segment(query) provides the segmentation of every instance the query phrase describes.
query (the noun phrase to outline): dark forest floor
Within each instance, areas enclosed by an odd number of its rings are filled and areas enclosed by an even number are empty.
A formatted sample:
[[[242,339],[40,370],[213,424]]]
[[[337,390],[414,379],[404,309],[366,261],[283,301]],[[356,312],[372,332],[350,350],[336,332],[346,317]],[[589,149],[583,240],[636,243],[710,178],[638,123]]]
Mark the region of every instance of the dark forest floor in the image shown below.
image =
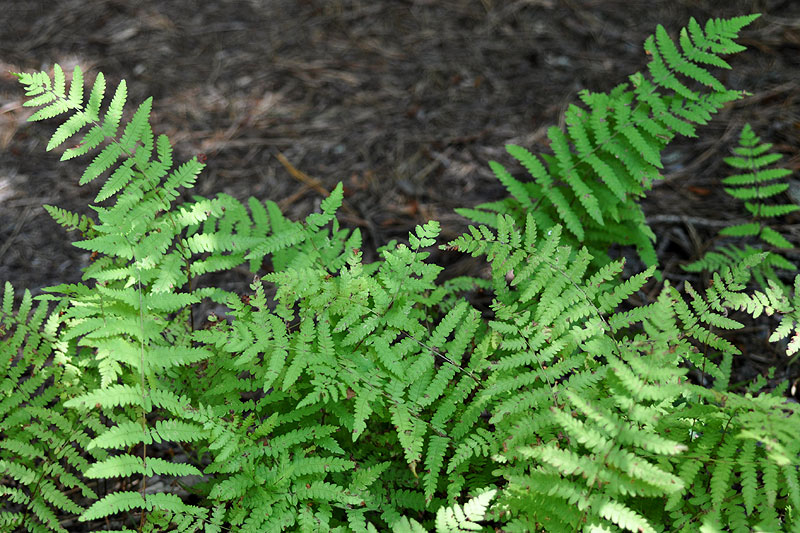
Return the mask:
[[[725,85],[753,93],[722,112],[696,139],[677,140],[665,155],[666,175],[645,201],[645,210],[659,239],[658,249],[665,277],[676,282],[686,278],[679,265],[699,256],[720,228],[747,215],[740,205],[723,194],[718,181],[727,173],[721,158],[727,156],[745,122],[784,155],[784,166],[800,170],[800,2],[793,0],[680,1],[556,0],[244,0],[30,1],[0,0],[4,21],[0,30],[0,280],[37,292],[44,286],[77,281],[89,255],[69,245],[70,240],[40,206],[45,202],[85,213],[98,188],[76,186],[86,160],[58,163],[59,154],[43,151],[53,127],[27,125],[21,89],[8,71],[30,71],[79,64],[90,77],[102,70],[111,84],[127,79],[131,105],[154,95],[153,125],[157,133],[168,133],[181,159],[205,153],[208,165],[195,191],[208,196],[220,191],[242,198],[275,199],[294,219],[309,213],[338,181],[344,181],[350,211],[342,214],[342,222],[362,228],[365,255],[431,218],[441,220],[445,238],[457,236],[466,223],[452,209],[502,197],[504,192],[486,165],[493,158],[514,168],[502,147],[509,142],[544,151],[545,133],[582,89],[607,91],[647,64],[641,44],[660,22],[674,35],[693,16],[700,20],[759,12],[763,14],[743,35],[749,50],[732,58],[733,69],[719,77]],[[788,218],[781,230],[800,243],[800,216]],[[224,281],[245,291],[248,277]],[[800,178],[795,177],[794,200],[800,203]],[[458,261],[452,269],[469,268]]]
[[[130,107],[154,95],[154,131],[169,135],[181,160],[205,153],[208,165],[195,191],[206,196],[223,191],[243,200],[250,196],[277,201],[293,219],[315,210],[325,193],[343,180],[350,209],[342,214],[343,223],[362,228],[365,257],[375,258],[375,249],[433,217],[442,223],[444,239],[456,236],[466,224],[452,209],[503,197],[504,191],[486,164],[492,158],[515,169],[503,148],[508,142],[523,145],[535,152],[544,150],[545,133],[582,89],[607,91],[647,64],[642,43],[660,22],[673,36],[693,16],[700,20],[759,12],[764,15],[743,33],[749,50],[732,58],[733,70],[719,77],[726,86],[753,93],[726,109],[694,139],[677,140],[665,155],[665,177],[645,200],[645,210],[659,240],[658,249],[663,273],[675,283],[691,278],[679,268],[702,253],[720,228],[746,216],[743,208],[723,193],[718,181],[728,172],[723,163],[745,122],[784,155],[783,166],[800,171],[800,1],[796,0],[623,0],[223,0],[204,2],[189,0],[0,0],[3,22],[0,26],[0,280],[39,294],[44,286],[77,281],[90,255],[70,245],[70,239],[41,207],[45,203],[85,213],[99,186],[76,186],[87,160],[58,163],[59,153],[44,153],[53,125],[27,125],[22,89],[8,71],[32,71],[79,64],[91,80],[101,70],[112,87],[123,77],[128,81]],[[775,367],[780,380],[798,377],[784,355],[757,333],[767,330],[763,324],[749,328],[746,353],[735,369],[740,381]],[[785,219],[781,231],[800,244],[800,215]],[[251,279],[245,274],[224,279],[225,288],[245,291]],[[438,257],[453,271],[469,269],[470,262]],[[794,174],[793,200],[800,204],[800,174]]]

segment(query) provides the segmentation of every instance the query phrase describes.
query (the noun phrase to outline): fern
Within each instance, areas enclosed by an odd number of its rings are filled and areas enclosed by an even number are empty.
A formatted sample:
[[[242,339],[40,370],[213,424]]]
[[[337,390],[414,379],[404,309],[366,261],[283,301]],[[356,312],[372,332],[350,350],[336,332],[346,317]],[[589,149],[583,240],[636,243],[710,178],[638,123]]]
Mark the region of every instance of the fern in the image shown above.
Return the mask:
[[[437,512],[435,527],[436,533],[451,533],[473,531],[482,531],[483,527],[476,522],[486,519],[488,503],[496,494],[497,490],[488,490],[469,500],[463,507],[457,504],[447,507],[440,508]],[[426,533],[426,529],[421,526],[416,520],[404,517],[394,524],[392,529],[393,533]]]
[[[304,220],[289,221],[273,202],[239,201],[224,194],[181,201],[203,167],[196,159],[176,165],[168,138],[152,134],[149,98],[124,121],[127,90],[123,81],[105,105],[106,80],[99,74],[85,100],[82,72],[75,68],[69,86],[64,71],[19,75],[39,119],[62,117],[47,149],[83,136],[62,158],[92,155],[81,182],[101,180],[92,218],[48,206],[55,221],[81,235],[75,245],[94,254],[80,283],[49,286],[36,309],[28,292],[15,311],[13,290],[7,285],[0,312],[0,473],[0,525],[8,530],[67,531],[58,521],[65,515],[120,531],[514,531],[758,529],[796,529],[800,492],[796,438],[800,416],[762,376],[742,390],[730,386],[732,362],[741,352],[723,333],[743,327],[728,312],[781,317],[769,341],[784,344],[790,355],[800,347],[800,276],[791,292],[771,283],[748,293],[746,282],[765,256],[749,250],[734,267],[721,267],[707,289],[663,285],[655,302],[634,308],[629,300],[656,276],[655,266],[623,280],[624,261],[612,261],[605,252],[611,244],[632,244],[653,264],[652,237],[636,201],[658,176],[661,150],[675,134],[692,135],[725,102],[739,96],[717,82],[709,67],[728,68],[721,55],[742,50],[732,40],[755,16],[711,21],[702,29],[693,19],[675,43],[660,26],[644,47],[651,56],[648,71],[608,94],[583,93],[584,108],[567,110],[567,131],[549,130],[553,155],[538,157],[519,147],[508,147],[534,180],[524,183],[495,162],[490,165],[512,198],[466,212],[480,222],[443,247],[486,259],[488,276],[438,282],[442,267],[429,261],[441,229],[435,220],[416,227],[405,242],[384,246],[377,261],[364,263],[359,232],[342,228],[335,215],[344,200],[341,184]],[[245,266],[255,275],[247,293],[237,294],[213,286],[207,274]],[[463,295],[478,288],[493,301],[483,312]],[[194,316],[213,302],[220,315]],[[762,218],[782,211],[757,207]]]
[[[566,242],[573,246],[586,245],[597,268],[607,263],[607,249],[613,245],[633,245],[648,267],[656,263],[653,234],[637,201],[651,188],[662,167],[660,153],[677,134],[694,137],[697,125],[703,125],[727,102],[740,98],[743,93],[726,89],[705,67],[731,68],[720,56],[745,50],[732,40],[740,30],[756,19],[758,14],[725,20],[711,19],[703,29],[694,19],[681,32],[678,46],[661,25],[645,42],[645,51],[651,57],[647,72],[631,75],[629,84],[620,85],[608,93],[581,92],[581,100],[586,107],[571,105],[565,115],[567,131],[552,127],[547,131],[553,155],[535,156],[523,147],[509,145],[506,149],[527,171],[533,181],[518,181],[499,163],[491,162],[491,169],[511,194],[506,200],[457,212],[480,223],[492,224],[493,218],[485,215],[486,211],[510,214],[521,224],[529,214],[543,231],[558,224],[568,230]]]
[[[0,364],[3,376],[0,387],[0,471],[3,481],[0,491],[8,505],[3,505],[0,521],[3,529],[9,531],[20,528],[30,531],[66,531],[59,523],[59,514],[78,514],[84,511],[83,502],[98,497],[82,477],[92,460],[102,459],[102,455],[91,452],[89,457],[83,455],[90,439],[86,429],[100,424],[95,416],[82,420],[73,413],[64,416],[63,399],[80,392],[82,387],[75,379],[79,370],[58,354],[58,331],[61,326],[57,313],[48,314],[47,304],[39,304],[33,311],[31,294],[26,291],[18,308],[13,310],[14,290],[6,283],[0,313]]]
[[[796,433],[797,411],[775,394],[752,397],[727,394],[723,397],[708,395],[708,403],[702,415],[703,424],[694,426],[702,429],[689,445],[689,451],[679,466],[678,473],[689,488],[688,497],[671,499],[666,509],[675,521],[675,528],[714,527],[733,531],[770,530],[789,529],[796,526],[796,518],[780,514],[777,510],[795,508],[798,503],[797,445],[792,435]],[[688,409],[684,416],[693,418],[699,415],[700,409]],[[710,454],[715,458],[711,463],[699,459]]]
[[[788,169],[771,166],[781,158],[780,154],[770,152],[772,144],[762,143],[748,123],[741,132],[738,147],[734,148],[734,156],[724,159],[730,167],[743,172],[723,179],[722,183],[731,187],[724,187],[725,192],[734,198],[745,201],[744,207],[752,216],[751,222],[729,226],[719,232],[719,237],[751,237],[760,240],[760,248],[753,248],[747,245],[743,248],[734,245],[718,246],[717,250],[708,252],[700,259],[683,267],[686,271],[695,272],[705,270],[713,272],[719,271],[724,266],[730,266],[756,254],[761,254],[764,247],[768,247],[762,261],[752,271],[760,286],[767,287],[767,279],[781,284],[775,268],[795,271],[797,266],[778,251],[793,249],[792,243],[782,234],[769,225],[769,219],[784,216],[798,210],[800,206],[793,204],[766,204],[765,200],[776,197],[788,189],[789,183],[777,181],[792,174]]]

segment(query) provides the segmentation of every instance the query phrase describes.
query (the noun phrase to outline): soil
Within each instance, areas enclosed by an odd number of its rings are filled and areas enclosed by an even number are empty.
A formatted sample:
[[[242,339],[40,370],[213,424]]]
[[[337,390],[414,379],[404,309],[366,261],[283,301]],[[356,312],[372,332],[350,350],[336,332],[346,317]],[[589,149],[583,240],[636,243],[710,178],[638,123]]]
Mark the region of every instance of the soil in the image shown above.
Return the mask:
[[[665,277],[677,283],[689,278],[679,267],[705,252],[719,229],[747,216],[740,204],[723,193],[718,181],[728,171],[723,163],[745,122],[784,156],[785,167],[800,170],[800,2],[789,0],[696,1],[460,0],[227,0],[214,2],[144,0],[130,1],[44,0],[0,1],[7,22],[0,29],[0,280],[37,294],[48,285],[78,281],[90,255],[71,246],[71,238],[42,209],[45,203],[86,214],[101,180],[80,188],[76,183],[87,162],[81,159],[60,163],[58,151],[44,152],[53,125],[27,123],[21,88],[10,72],[80,66],[89,80],[102,70],[110,86],[127,79],[130,108],[153,95],[153,130],[169,135],[180,161],[201,153],[208,165],[195,190],[206,197],[222,191],[243,200],[250,196],[277,201],[291,218],[304,217],[341,180],[345,186],[347,207],[340,219],[363,230],[365,258],[374,258],[376,248],[432,218],[442,222],[444,239],[457,236],[467,223],[452,210],[504,197],[504,190],[486,165],[492,159],[516,169],[503,147],[510,142],[536,151],[546,151],[546,128],[563,122],[562,113],[582,89],[607,91],[647,64],[641,43],[660,23],[674,33],[693,17],[701,20],[759,12],[763,15],[742,34],[749,51],[731,57],[733,69],[718,76],[727,87],[748,90],[752,95],[727,107],[693,139],[678,139],[664,155],[665,174],[643,204],[658,239],[659,258]],[[471,263],[450,255],[433,259],[449,266],[449,276],[471,269]],[[786,217],[780,230],[800,243],[800,215]],[[226,288],[245,291],[250,277],[243,273],[222,280]],[[764,342],[774,361],[780,356]]]
[[[21,88],[10,72],[50,69],[56,61],[68,72],[78,63],[89,80],[102,71],[110,87],[127,79],[129,109],[153,95],[152,126],[170,137],[180,161],[201,153],[208,165],[194,191],[207,197],[222,191],[243,200],[250,196],[277,201],[291,218],[304,217],[341,180],[345,185],[347,208],[341,214],[342,223],[362,228],[366,260],[374,258],[376,248],[432,218],[442,222],[444,239],[457,236],[467,224],[452,209],[501,198],[506,193],[487,166],[493,159],[519,171],[503,148],[508,142],[545,152],[546,128],[563,122],[563,112],[582,90],[607,91],[647,64],[642,44],[660,23],[674,34],[690,20],[763,13],[742,35],[748,50],[729,59],[734,68],[718,76],[727,87],[746,90],[753,94],[727,107],[693,139],[677,139],[664,154],[665,174],[643,204],[658,239],[659,258],[665,277],[677,284],[690,277],[679,267],[707,250],[719,229],[747,216],[740,203],[725,195],[718,181],[729,171],[721,160],[730,153],[745,122],[784,156],[783,165],[800,170],[800,2],[791,0],[683,1],[551,0],[234,0],[195,2],[190,0],[0,1],[7,23],[0,27],[0,280],[37,294],[48,285],[78,281],[89,258],[40,206],[48,203],[85,214],[102,181],[79,187],[77,182],[88,161],[80,159],[59,163],[59,151],[44,152],[55,125],[27,123]],[[470,270],[472,263],[452,254],[432,258],[448,266],[448,276]],[[218,281],[229,289],[246,291],[250,278],[242,272]],[[780,230],[800,243],[800,215],[786,217]]]
[[[783,154],[790,169],[800,166],[800,1],[714,1],[442,0],[295,0],[194,2],[188,0],[86,1],[3,1],[5,24],[0,27],[0,262],[0,280],[37,292],[45,286],[78,280],[89,255],[71,246],[70,239],[41,207],[44,202],[84,213],[100,185],[77,186],[86,160],[58,163],[59,154],[44,152],[53,125],[27,124],[21,89],[8,71],[32,71],[79,64],[89,79],[102,70],[111,86],[124,78],[128,82],[129,108],[154,95],[154,131],[169,135],[181,160],[204,153],[208,166],[195,191],[206,196],[222,191],[244,200],[249,196],[278,201],[291,217],[301,217],[316,208],[324,192],[343,180],[350,208],[343,222],[362,227],[367,253],[432,217],[443,222],[445,237],[456,235],[465,225],[452,209],[502,197],[504,192],[486,164],[491,158],[515,168],[502,146],[511,142],[542,152],[545,128],[556,123],[581,89],[608,90],[647,64],[641,44],[659,23],[674,33],[693,16],[699,20],[757,12],[764,14],[743,35],[749,51],[732,57],[733,69],[720,77],[727,86],[749,90],[753,95],[727,108],[694,139],[680,140],[665,155],[666,177],[644,203],[660,241],[659,248],[667,276],[683,277],[678,265],[701,252],[722,224],[745,214],[717,186],[726,169],[721,163],[745,122]],[[785,230],[798,238],[796,218]]]

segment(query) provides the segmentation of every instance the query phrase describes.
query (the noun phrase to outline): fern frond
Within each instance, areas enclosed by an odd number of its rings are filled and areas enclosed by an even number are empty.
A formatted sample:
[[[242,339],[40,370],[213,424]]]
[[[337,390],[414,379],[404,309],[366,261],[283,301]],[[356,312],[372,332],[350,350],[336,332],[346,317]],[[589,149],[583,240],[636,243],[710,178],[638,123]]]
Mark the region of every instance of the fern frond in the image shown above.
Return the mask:
[[[35,310],[30,292],[26,291],[16,311],[13,306],[14,291],[10,283],[6,283],[0,308],[0,365],[2,377],[0,381],[0,469],[2,476],[0,491],[6,497],[0,507],[3,522],[10,529],[21,528],[32,531],[66,531],[59,523],[58,513],[78,514],[84,511],[77,498],[96,499],[96,495],[81,477],[88,467],[87,459],[80,454],[89,442],[87,427],[95,418],[83,419],[65,410],[64,399],[80,393],[81,387],[70,378],[70,370],[56,352],[63,348],[56,334],[60,326],[59,307],[50,317],[47,303],[40,303]],[[61,365],[47,364],[51,358],[60,361]]]
[[[509,191],[509,199],[458,212],[481,224],[492,225],[492,217],[485,214],[487,210],[514,217],[519,226],[530,212],[541,229],[548,230],[558,223],[572,233],[567,243],[574,247],[585,246],[593,252],[593,268],[601,268],[606,262],[606,250],[613,244],[634,245],[648,266],[655,264],[656,256],[652,243],[655,238],[635,200],[649,190],[662,167],[660,153],[676,134],[694,136],[696,124],[705,124],[724,103],[742,97],[741,93],[727,90],[705,66],[728,67],[719,54],[742,49],[731,40],[738,34],[732,28],[743,27],[756,16],[737,18],[735,24],[722,21],[710,22],[704,31],[694,20],[681,32],[680,49],[661,25],[645,44],[645,51],[651,56],[647,75],[638,73],[630,77],[631,87],[624,85],[607,94],[582,92],[581,97],[588,110],[572,104],[566,113],[567,132],[550,127],[548,135],[553,156],[536,157],[523,148],[508,145],[507,151],[521,163],[533,181],[521,181],[497,163],[492,163],[493,172]],[[704,89],[689,88],[700,84]]]
[[[442,228],[435,221],[416,226],[404,243],[382,247],[376,262],[364,262],[360,232],[343,229],[336,217],[345,193],[339,184],[316,212],[292,222],[273,203],[250,198],[245,204],[227,195],[182,201],[204,166],[195,159],[175,165],[169,139],[154,134],[149,122],[152,100],[144,100],[124,122],[127,87],[120,82],[110,103],[104,106],[105,79],[98,75],[86,102],[79,68],[68,88],[65,73],[19,75],[39,112],[34,118],[63,115],[49,148],[85,131],[81,144],[65,151],[64,158],[95,152],[81,181],[102,180],[93,219],[50,207],[52,218],[83,235],[77,246],[94,254],[81,283],[51,286],[36,309],[28,293],[14,310],[14,290],[7,286],[0,307],[0,495],[0,528],[61,531],[61,515],[79,515],[82,521],[137,522],[143,531],[425,531],[470,531],[495,528],[510,531],[633,531],[796,528],[800,496],[797,461],[798,414],[766,375],[731,391],[736,347],[723,332],[743,326],[730,311],[781,317],[771,339],[794,353],[800,346],[800,276],[792,293],[769,279],[758,292],[744,289],[759,263],[785,267],[779,256],[730,247],[713,260],[722,265],[705,291],[686,285],[682,294],[667,283],[655,301],[635,308],[631,299],[656,275],[654,237],[638,202],[660,176],[662,150],[678,134],[690,136],[727,102],[742,96],[722,86],[712,69],[729,67],[721,55],[743,49],[733,41],[754,16],[698,24],[693,19],[675,42],[660,25],[644,47],[651,56],[649,67],[606,94],[583,92],[565,115],[566,130],[548,129],[551,153],[540,156],[510,144],[506,149],[530,176],[527,182],[496,162],[489,165],[510,196],[463,212],[480,222],[443,247],[486,259],[486,276],[437,282],[443,268],[428,260]],[[748,131],[730,163],[741,170],[729,182],[756,220],[727,229],[728,236],[752,236],[778,247],[782,237],[764,221],[794,210],[761,202],[780,193],[786,173],[768,169],[777,159]],[[205,275],[246,265],[258,275],[244,295],[214,286]],[[609,246],[634,246],[649,268],[623,280],[624,264],[607,256]],[[163,452],[174,447],[183,450],[173,461]],[[116,480],[91,486],[85,479]]]
[[[786,215],[798,210],[800,206],[789,204],[768,205],[762,201],[780,195],[789,188],[789,183],[774,183],[792,174],[788,169],[769,167],[781,158],[780,154],[769,152],[773,145],[762,142],[747,123],[740,134],[738,146],[733,149],[734,156],[725,158],[725,162],[733,168],[749,172],[731,175],[721,181],[725,184],[733,187],[724,187],[725,192],[734,198],[742,200],[757,200],[753,202],[745,201],[745,207],[753,217],[752,222],[730,226],[722,229],[718,235],[728,237],[756,237],[765,244],[780,249],[790,249],[794,247],[793,243],[769,225],[767,219]],[[737,260],[754,255],[761,250],[747,246],[743,249],[733,245],[729,246],[718,246],[715,250],[707,252],[701,259],[683,267],[690,271],[706,270],[718,273],[722,267],[735,265]],[[761,287],[766,287],[768,280],[780,283],[774,268],[793,270],[797,267],[780,254],[770,250],[761,264],[754,266],[753,274]]]

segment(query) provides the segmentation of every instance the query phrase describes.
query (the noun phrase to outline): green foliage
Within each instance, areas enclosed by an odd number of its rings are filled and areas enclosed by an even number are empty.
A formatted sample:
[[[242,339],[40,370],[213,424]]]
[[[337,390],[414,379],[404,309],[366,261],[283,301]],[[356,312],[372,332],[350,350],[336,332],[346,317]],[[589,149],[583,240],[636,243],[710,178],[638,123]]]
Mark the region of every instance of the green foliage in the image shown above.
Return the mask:
[[[26,291],[18,308],[13,310],[14,292],[10,284],[6,283],[0,311],[0,367],[3,377],[0,386],[0,468],[4,479],[0,489],[4,502],[0,516],[0,525],[5,532],[20,529],[37,532],[66,531],[58,522],[61,514],[79,514],[83,512],[82,499],[96,499],[97,495],[82,477],[93,461],[102,459],[103,455],[90,451],[86,453],[90,438],[87,431],[99,426],[99,420],[94,415],[81,419],[77,413],[66,411],[63,400],[82,391],[84,386],[79,379],[81,371],[58,353],[62,343],[59,339],[60,318],[58,312],[48,313],[47,304],[40,303],[34,310],[32,296]]]
[[[787,238],[769,224],[769,219],[782,217],[800,209],[797,204],[766,204],[765,200],[779,196],[789,188],[789,183],[778,181],[792,174],[790,170],[772,166],[783,156],[770,152],[772,143],[762,143],[748,123],[741,132],[739,146],[733,149],[734,155],[723,160],[731,167],[742,172],[723,179],[722,183],[731,187],[724,187],[725,192],[734,198],[745,201],[744,207],[752,217],[752,221],[727,227],[719,232],[719,237],[752,238],[759,241],[757,249],[746,244],[744,248],[735,245],[719,246],[713,251],[707,252],[700,260],[684,266],[685,270],[695,272],[705,270],[713,272],[719,271],[723,266],[731,266],[755,255],[764,255],[762,261],[753,267],[752,272],[761,286],[765,287],[768,280],[781,284],[775,269],[795,271],[798,267],[778,251],[795,248]]]
[[[567,229],[566,242],[573,246],[587,246],[597,268],[608,262],[607,250],[614,245],[633,245],[647,266],[655,264],[654,234],[646,223],[639,201],[660,176],[662,166],[660,153],[677,134],[696,137],[696,126],[706,124],[713,114],[728,102],[742,97],[744,93],[727,89],[704,67],[731,68],[720,55],[740,52],[745,48],[733,41],[739,31],[759,16],[751,15],[724,20],[709,20],[704,29],[693,19],[681,32],[678,45],[661,25],[643,46],[650,57],[647,73],[637,72],[629,77],[629,83],[620,85],[609,93],[580,92],[580,97],[585,107],[570,105],[565,115],[567,132],[552,126],[548,131],[552,155],[535,156],[523,147],[508,145],[507,150],[529,173],[531,181],[519,181],[499,163],[491,162],[490,167],[511,195],[502,201],[484,204],[474,209],[457,209],[459,213],[477,222],[490,225],[494,224],[494,212],[512,215],[519,225],[531,214],[540,228],[547,230],[558,224]]]
[[[49,286],[35,311],[28,292],[15,310],[13,290],[7,285],[0,312],[0,492],[0,522],[5,530],[62,531],[61,516],[125,531],[352,531],[356,532],[539,531],[788,530],[799,527],[800,485],[797,474],[800,413],[761,377],[744,389],[730,385],[732,362],[741,352],[721,331],[742,328],[728,313],[781,316],[770,342],[785,342],[790,354],[799,349],[800,276],[791,292],[772,283],[748,293],[745,282],[763,255],[752,255],[733,268],[721,268],[708,288],[662,286],[656,301],[636,307],[628,299],[653,280],[655,266],[622,280],[623,261],[611,261],[603,249],[612,244],[635,244],[646,258],[652,238],[636,201],[657,177],[661,150],[675,133],[688,134],[737,93],[725,90],[702,65],[728,67],[720,55],[742,50],[731,40],[755,16],[688,25],[676,45],[660,26],[644,47],[651,54],[650,77],[640,74],[609,94],[583,94],[588,110],[568,110],[568,133],[550,130],[554,155],[538,157],[517,146],[508,148],[535,180],[524,184],[495,162],[492,166],[513,197],[470,213],[482,222],[444,246],[486,259],[488,277],[437,283],[442,268],[428,261],[441,229],[435,220],[416,227],[406,242],[387,246],[374,264],[362,261],[360,233],[340,227],[336,215],[344,194],[340,185],[303,221],[288,221],[273,202],[239,201],[227,195],[178,201],[203,168],[196,159],[175,166],[169,140],[151,133],[148,99],[124,123],[126,88],[121,82],[107,105],[102,74],[84,101],[82,72],[76,68],[68,88],[65,72],[20,74],[37,120],[67,115],[47,145],[51,150],[79,134],[83,136],[62,158],[95,153],[80,182],[103,181],[90,218],[48,206],[55,221],[81,235],[76,245],[94,256],[80,283]],[[207,274],[244,266],[255,275],[246,295],[209,286]],[[492,294],[491,308],[482,314],[464,295],[476,286]],[[226,311],[199,321],[194,315],[211,304]],[[692,90],[690,79],[713,91]]]

